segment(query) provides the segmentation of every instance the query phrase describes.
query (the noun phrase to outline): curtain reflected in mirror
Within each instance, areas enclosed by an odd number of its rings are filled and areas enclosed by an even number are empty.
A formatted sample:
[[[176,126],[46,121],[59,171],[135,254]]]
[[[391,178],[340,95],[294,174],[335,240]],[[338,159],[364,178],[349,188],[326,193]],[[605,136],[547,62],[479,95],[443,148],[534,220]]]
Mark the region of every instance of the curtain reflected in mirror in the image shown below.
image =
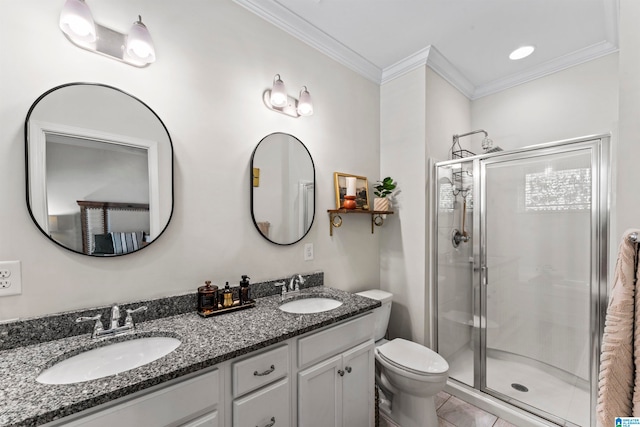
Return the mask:
[[[139,250],[158,238],[168,224],[173,210],[173,160],[171,140],[164,125],[151,109],[139,100],[117,89],[102,85],[84,84],[69,84],[52,89],[40,97],[33,105],[27,117],[26,128],[28,207],[33,219],[43,233],[56,243],[74,252],[101,257],[123,255]]]
[[[315,169],[311,155],[303,143],[294,136],[283,133],[273,133],[262,139],[253,152],[251,160],[251,208],[253,221],[259,233],[268,240],[279,245],[288,245],[298,242],[310,231],[315,215]]]

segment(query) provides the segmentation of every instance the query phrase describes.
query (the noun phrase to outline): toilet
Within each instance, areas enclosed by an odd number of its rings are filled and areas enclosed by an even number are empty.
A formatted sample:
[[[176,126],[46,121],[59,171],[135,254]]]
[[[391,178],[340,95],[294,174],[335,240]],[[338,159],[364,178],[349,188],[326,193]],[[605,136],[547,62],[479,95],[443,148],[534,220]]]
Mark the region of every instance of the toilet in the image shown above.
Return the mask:
[[[379,408],[384,415],[400,427],[437,427],[438,423],[434,399],[435,395],[444,389],[448,376],[449,365],[439,354],[428,348],[417,343],[399,338],[388,341],[384,338],[389,320],[393,295],[385,291],[375,289],[357,293],[357,295],[381,301],[382,306],[374,309],[375,339],[376,384],[380,390]]]

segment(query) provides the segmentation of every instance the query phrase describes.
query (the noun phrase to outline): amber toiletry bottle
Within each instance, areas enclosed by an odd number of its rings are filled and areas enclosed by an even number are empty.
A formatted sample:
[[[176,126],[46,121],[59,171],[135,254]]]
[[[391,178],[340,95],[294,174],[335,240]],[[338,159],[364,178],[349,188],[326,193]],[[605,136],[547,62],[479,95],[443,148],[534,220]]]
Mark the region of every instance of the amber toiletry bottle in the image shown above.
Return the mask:
[[[242,279],[240,282],[239,297],[240,305],[242,305],[246,304],[250,301],[249,288],[249,280],[247,279],[251,279],[246,275],[242,275]]]
[[[223,294],[222,292],[223,298],[222,305],[224,308],[231,307],[233,304],[233,294],[232,290],[231,290],[228,282],[227,281],[223,292]]]
[[[198,287],[197,310],[200,315],[206,315],[210,314],[217,309],[218,305],[218,287],[215,285],[211,286],[211,281],[206,281],[204,286]]]

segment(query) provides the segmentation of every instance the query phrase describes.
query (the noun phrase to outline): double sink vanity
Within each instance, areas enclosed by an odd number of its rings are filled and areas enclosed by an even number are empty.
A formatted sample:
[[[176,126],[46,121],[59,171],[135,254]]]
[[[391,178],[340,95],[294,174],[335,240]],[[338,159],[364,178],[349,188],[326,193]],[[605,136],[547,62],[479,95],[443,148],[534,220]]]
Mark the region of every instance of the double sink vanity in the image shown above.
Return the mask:
[[[250,285],[255,307],[204,318],[197,314],[195,293],[119,306],[104,307],[0,324],[0,426],[130,426],[239,427],[336,426],[355,427],[374,426],[374,370],[373,311],[381,302],[323,286],[323,273],[309,274],[304,289],[286,289],[286,282],[273,281]],[[133,254],[155,242],[168,226],[173,210],[173,145],[166,126],[147,104],[120,89],[101,84],[69,83],[48,90],[32,103],[25,124],[27,207],[38,229],[51,241],[72,253],[105,259]],[[260,236],[279,247],[294,244],[306,237],[315,219],[315,166],[310,153],[301,141],[289,134],[277,132],[262,138],[251,155],[249,179],[251,218]],[[287,183],[274,179],[285,169],[289,171]],[[102,176],[116,176],[121,179],[106,184]],[[73,180],[73,188],[63,185]]]
[[[193,297],[194,306],[186,312],[139,322],[131,331],[109,338],[92,338],[90,334],[75,335],[0,351],[0,367],[2,387],[0,403],[0,426],[72,426],[137,425],[160,426],[347,426],[373,426],[374,381],[373,324],[371,311],[381,304],[377,301],[323,286],[311,286],[292,296],[279,294],[257,298],[254,308],[204,319],[195,312],[195,296],[184,296],[188,300]],[[60,372],[46,380],[46,374]],[[152,303],[144,315],[154,310]]]

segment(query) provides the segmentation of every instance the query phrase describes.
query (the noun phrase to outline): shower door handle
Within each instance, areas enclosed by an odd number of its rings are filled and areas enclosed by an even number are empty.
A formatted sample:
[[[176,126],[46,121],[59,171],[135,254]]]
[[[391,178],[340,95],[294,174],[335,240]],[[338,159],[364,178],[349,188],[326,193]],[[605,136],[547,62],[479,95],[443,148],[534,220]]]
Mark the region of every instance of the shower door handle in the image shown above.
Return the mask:
[[[482,284],[485,286],[487,286],[489,281],[488,278],[488,267],[486,266],[482,266],[481,269],[482,280]]]

